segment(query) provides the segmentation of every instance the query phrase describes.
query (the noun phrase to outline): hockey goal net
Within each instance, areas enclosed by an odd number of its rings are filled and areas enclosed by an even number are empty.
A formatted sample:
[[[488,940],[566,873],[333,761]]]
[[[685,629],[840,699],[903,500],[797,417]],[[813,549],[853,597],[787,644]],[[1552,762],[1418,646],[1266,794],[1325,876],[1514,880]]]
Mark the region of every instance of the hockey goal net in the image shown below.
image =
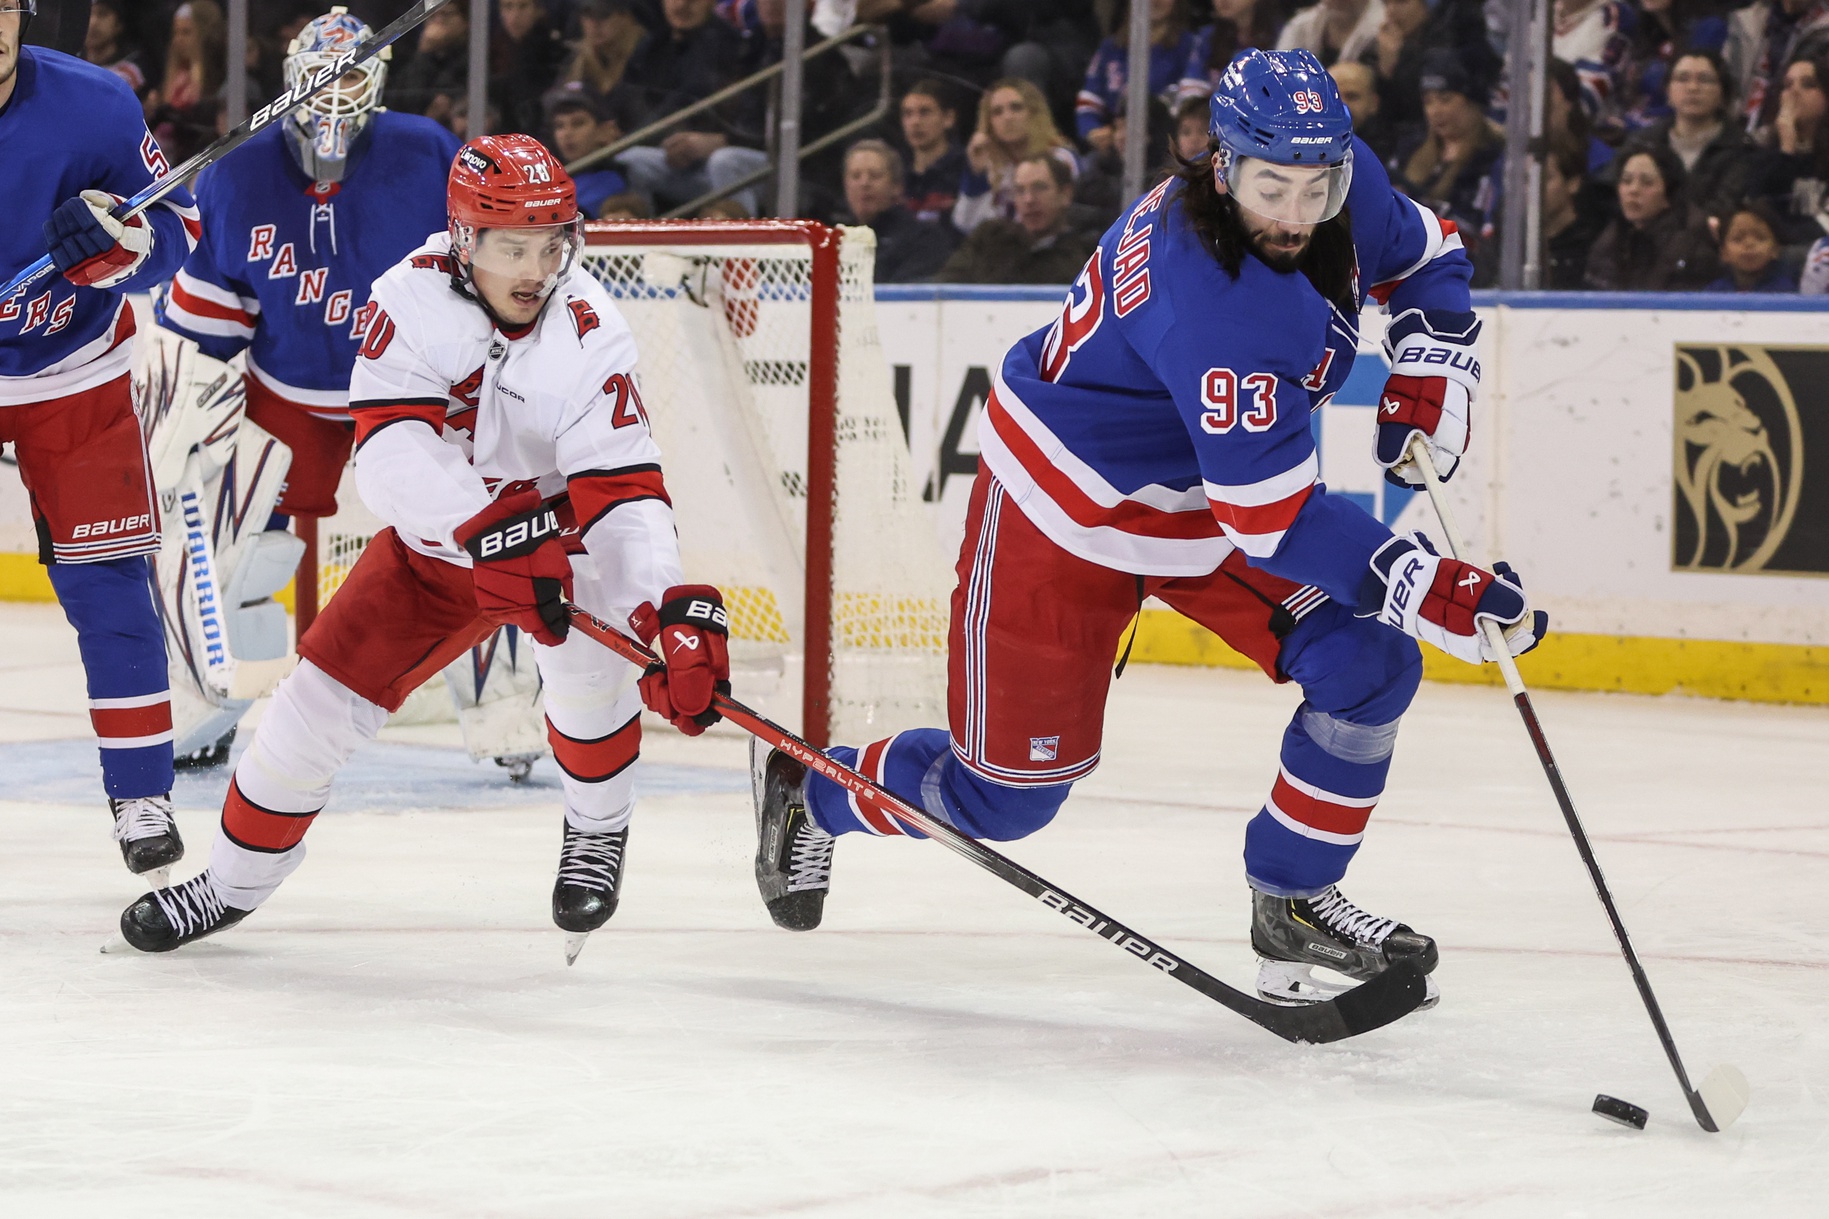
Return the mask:
[[[688,580],[719,585],[730,609],[737,697],[800,727],[809,740],[861,742],[912,726],[945,724],[945,637],[952,576],[911,470],[906,439],[877,330],[873,289],[874,234],[869,229],[837,229],[806,221],[681,221],[590,224],[583,261],[635,330],[640,390],[661,448]],[[378,526],[344,477],[337,515],[319,523],[318,602],[328,600]]]

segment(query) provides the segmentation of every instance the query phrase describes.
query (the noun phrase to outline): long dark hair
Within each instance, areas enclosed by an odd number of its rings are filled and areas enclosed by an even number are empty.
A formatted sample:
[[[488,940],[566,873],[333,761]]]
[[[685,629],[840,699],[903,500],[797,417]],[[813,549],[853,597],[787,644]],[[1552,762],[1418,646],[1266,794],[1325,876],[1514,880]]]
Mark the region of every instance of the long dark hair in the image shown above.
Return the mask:
[[[1252,248],[1235,199],[1216,190],[1211,154],[1190,161],[1177,155],[1177,177],[1181,178],[1180,206],[1201,241],[1231,278],[1238,278],[1245,257]],[[1322,297],[1349,315],[1359,307],[1355,297],[1356,255],[1348,211],[1344,206],[1338,215],[1316,226],[1308,249],[1304,251],[1298,267]]]

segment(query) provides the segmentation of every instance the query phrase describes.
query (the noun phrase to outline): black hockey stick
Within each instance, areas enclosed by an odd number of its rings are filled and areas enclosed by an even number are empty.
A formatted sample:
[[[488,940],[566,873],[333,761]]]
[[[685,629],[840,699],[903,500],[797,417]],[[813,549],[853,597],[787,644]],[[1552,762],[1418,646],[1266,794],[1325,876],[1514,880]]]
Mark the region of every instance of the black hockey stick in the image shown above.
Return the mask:
[[[118,205],[112,213],[116,219],[125,220],[144,211],[192,179],[195,175],[339,80],[352,68],[372,58],[449,1],[445,0],[421,0],[369,39],[317,70],[313,75],[258,109],[247,119],[177,167]],[[0,300],[7,299],[49,272],[54,266],[47,253],[0,288]]]
[[[1415,1009],[1426,996],[1425,980],[1412,964],[1402,962],[1332,1000],[1297,1006],[1276,1005],[1236,990],[990,848],[911,805],[736,700],[719,694],[712,704],[725,718],[854,794],[871,798],[902,821],[1131,955],[1284,1039],[1299,1043],[1326,1043],[1346,1039],[1393,1022]],[[644,670],[662,667],[655,654],[569,602],[570,624]]]
[[[1487,646],[1494,655],[1588,874],[1609,920],[1645,1008],[1696,1121],[1705,1131],[1717,1132],[1732,1124],[1745,1108],[1751,1092],[1743,1074],[1729,1063],[1716,1066],[1697,1088],[1693,1088],[1646,973],[1634,949],[1517,668],[1497,624],[1489,618],[1481,620]],[[1420,473],[1453,557],[1462,558],[1467,553],[1438,475],[1419,435],[1412,439],[1408,462]]]

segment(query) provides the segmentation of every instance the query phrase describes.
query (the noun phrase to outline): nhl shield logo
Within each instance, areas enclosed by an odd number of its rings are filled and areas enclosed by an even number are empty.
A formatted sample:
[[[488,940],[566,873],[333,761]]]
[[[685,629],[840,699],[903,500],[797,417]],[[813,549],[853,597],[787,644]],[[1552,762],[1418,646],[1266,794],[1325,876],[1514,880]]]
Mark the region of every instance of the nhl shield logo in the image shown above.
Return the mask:
[[[1060,737],[1056,735],[1043,737],[1034,737],[1030,738],[1029,761],[1053,761],[1057,759]]]

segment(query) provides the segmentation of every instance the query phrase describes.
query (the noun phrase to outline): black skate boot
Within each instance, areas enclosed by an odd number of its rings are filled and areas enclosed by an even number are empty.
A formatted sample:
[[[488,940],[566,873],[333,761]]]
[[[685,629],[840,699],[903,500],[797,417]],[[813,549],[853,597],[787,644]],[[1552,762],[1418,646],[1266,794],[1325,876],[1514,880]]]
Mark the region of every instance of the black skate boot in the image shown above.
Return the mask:
[[[779,750],[766,750],[759,741],[751,741],[752,784],[757,813],[759,846],[754,867],[759,890],[774,922],[782,928],[799,931],[818,928],[829,885],[835,839],[814,822],[805,803],[806,768]]]
[[[551,900],[554,924],[567,933],[565,951],[568,966],[575,962],[590,932],[599,928],[614,914],[618,904],[628,833],[627,827],[613,832],[594,833],[575,830],[568,821],[564,825],[558,876]]]
[[[1313,977],[1312,970],[1318,966],[1363,983],[1400,960],[1408,960],[1427,976],[1439,962],[1435,941],[1394,920],[1374,916],[1356,907],[1332,886],[1310,898],[1283,898],[1253,890],[1252,944],[1261,959],[1257,988],[1263,999],[1288,1005],[1327,1000],[1352,987]],[[1439,1001],[1439,991],[1433,977],[1426,977],[1427,995],[1418,1010],[1428,1009]]]
[[[240,923],[251,911],[226,906],[216,892],[211,874],[207,871],[175,887],[162,889],[144,895],[125,910],[120,919],[121,935],[131,947],[146,953],[166,952]]]
[[[174,819],[170,795],[118,799],[110,798],[109,802],[114,821],[114,837],[120,843],[123,859],[130,871],[136,875],[145,875],[156,888],[164,888],[169,882],[169,867],[183,857],[184,847]]]

